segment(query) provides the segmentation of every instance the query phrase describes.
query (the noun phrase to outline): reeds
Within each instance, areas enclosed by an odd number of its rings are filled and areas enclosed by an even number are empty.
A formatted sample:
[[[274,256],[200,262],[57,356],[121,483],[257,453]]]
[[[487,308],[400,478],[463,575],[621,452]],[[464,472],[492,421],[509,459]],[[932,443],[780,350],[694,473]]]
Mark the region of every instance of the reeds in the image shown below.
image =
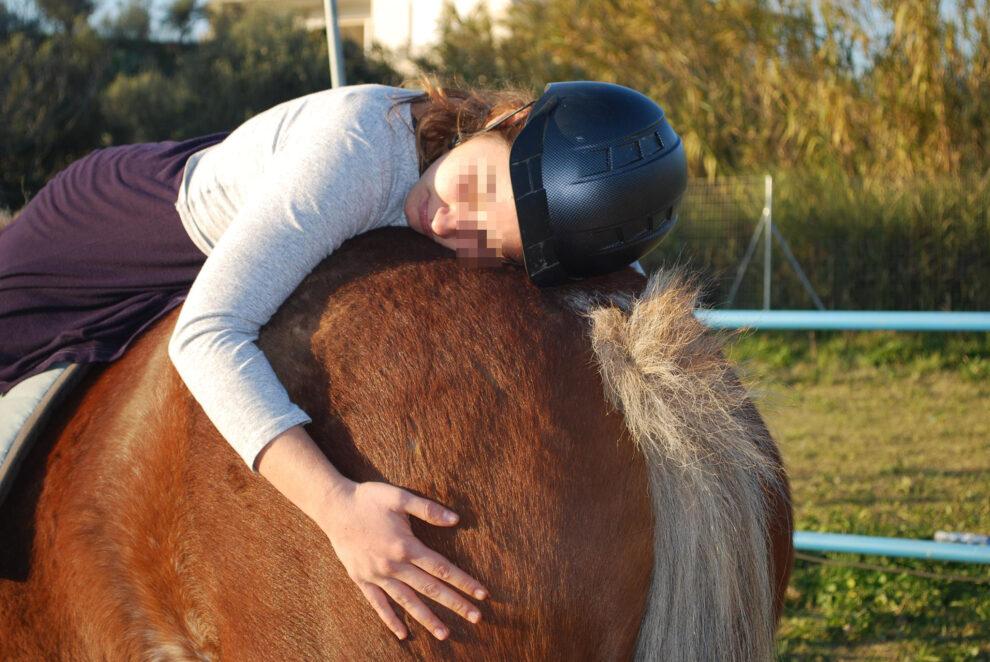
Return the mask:
[[[990,175],[917,178],[850,177],[843,174],[786,172],[774,177],[772,218],[827,309],[916,310],[990,310]],[[742,179],[737,187],[693,181],[682,211],[682,219],[658,250],[644,261],[647,268],[673,262],[685,263],[707,276],[706,303],[725,306],[738,267],[759,220],[762,203],[762,180]],[[771,308],[813,308],[812,301],[776,242],[772,247]],[[760,308],[763,304],[763,248],[760,240],[732,306],[736,308]],[[718,191],[713,205],[711,190]]]

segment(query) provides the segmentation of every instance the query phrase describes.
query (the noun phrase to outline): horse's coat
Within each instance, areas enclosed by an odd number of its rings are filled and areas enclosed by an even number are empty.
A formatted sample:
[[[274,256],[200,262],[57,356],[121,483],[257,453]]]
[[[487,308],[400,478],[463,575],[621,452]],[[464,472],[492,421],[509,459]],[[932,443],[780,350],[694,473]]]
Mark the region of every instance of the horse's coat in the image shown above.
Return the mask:
[[[121,360],[90,376],[32,454],[0,517],[0,658],[133,659],[415,659],[530,660],[630,659],[634,652],[654,572],[675,582],[661,563],[654,569],[654,529],[646,467],[619,413],[607,403],[588,336],[588,323],[565,303],[567,290],[538,290],[516,269],[466,270],[441,249],[405,231],[385,230],[351,241],[304,282],[263,331],[260,343],[295,401],[314,418],[308,430],[343,473],[358,480],[384,480],[444,503],[461,514],[461,523],[450,531],[413,522],[416,535],[486,584],[492,596],[479,604],[484,620],[475,626],[437,606],[452,635],[441,643],[413,623],[407,642],[399,642],[385,628],[340,566],[325,535],[260,477],[252,475],[206,419],[169,364],[165,349],[174,315],[155,327]],[[789,566],[789,511],[782,492],[773,492],[766,510],[773,549],[738,557],[765,559],[774,586],[755,587],[778,611]],[[608,291],[642,289],[642,278],[628,271],[580,287]],[[778,468],[771,448],[761,451]]]

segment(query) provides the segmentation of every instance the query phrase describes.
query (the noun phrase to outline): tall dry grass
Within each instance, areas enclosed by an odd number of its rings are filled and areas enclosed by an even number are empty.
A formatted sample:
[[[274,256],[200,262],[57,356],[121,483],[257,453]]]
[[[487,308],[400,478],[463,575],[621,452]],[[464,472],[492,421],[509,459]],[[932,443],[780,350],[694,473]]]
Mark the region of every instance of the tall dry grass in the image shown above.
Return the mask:
[[[893,178],[855,177],[802,171],[777,173],[774,178],[772,211],[774,221],[826,308],[857,310],[990,310],[990,189],[990,175]],[[727,179],[710,183],[695,180],[689,188],[678,224],[657,250],[642,261],[651,270],[663,264],[684,263],[707,277],[706,302],[711,305],[727,304],[732,283],[760,217],[763,201],[763,179]],[[815,306],[780,248],[774,243],[771,262],[771,308],[811,308]],[[760,308],[763,304],[763,250],[762,238],[731,307]]]

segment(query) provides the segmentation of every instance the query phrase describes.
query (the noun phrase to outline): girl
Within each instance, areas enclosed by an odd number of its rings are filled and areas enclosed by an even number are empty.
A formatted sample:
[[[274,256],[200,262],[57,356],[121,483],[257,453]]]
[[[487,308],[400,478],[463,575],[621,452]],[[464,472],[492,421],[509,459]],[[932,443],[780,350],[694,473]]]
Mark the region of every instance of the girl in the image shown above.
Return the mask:
[[[184,300],[168,351],[179,373],[221,434],[247,462],[323,529],[346,570],[383,621],[401,639],[408,633],[388,597],[442,640],[449,631],[417,594],[424,594],[474,623],[481,615],[467,595],[481,601],[488,594],[479,581],[418,541],[410,532],[409,514],[440,527],[456,525],[457,515],[440,505],[388,484],[352,482],[336,470],[305,431],[309,416],[292,403],[255,341],[259,331],[304,277],[348,238],[377,227],[405,224],[474,263],[519,262],[538,286],[615,270],[639,258],[673,225],[687,178],[683,147],[657,105],[639,93],[612,84],[581,82],[551,84],[535,103],[515,92],[483,93],[447,90],[428,84],[424,94],[370,84],[324,91],[281,104],[245,122],[229,135],[100,150],[70,166],[41,191],[0,236],[0,393],[57,361],[86,362],[115,360],[141,331]]]

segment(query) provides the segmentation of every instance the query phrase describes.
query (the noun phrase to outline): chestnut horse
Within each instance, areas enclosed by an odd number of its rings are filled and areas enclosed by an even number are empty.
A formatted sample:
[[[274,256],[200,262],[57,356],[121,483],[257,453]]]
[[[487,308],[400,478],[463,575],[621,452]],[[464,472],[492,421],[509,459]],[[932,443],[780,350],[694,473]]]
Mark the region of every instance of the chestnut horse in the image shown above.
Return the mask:
[[[473,625],[434,605],[452,631],[444,643],[410,622],[410,639],[400,642],[385,628],[343,569],[322,532],[236,456],[187,392],[166,356],[174,313],[146,333],[120,361],[90,372],[27,459],[0,516],[0,659],[228,660],[459,660],[769,660],[791,558],[791,513],[784,471],[771,438],[713,338],[692,316],[696,293],[677,279],[654,279],[647,288],[633,271],[545,291],[532,286],[519,268],[467,269],[445,250],[405,230],[389,229],[353,239],[309,277],[263,330],[259,342],[295,401],[314,418],[308,430],[339,469],[353,479],[386,481],[447,504],[462,515],[452,530],[413,522],[416,535],[488,586],[481,624]]]

